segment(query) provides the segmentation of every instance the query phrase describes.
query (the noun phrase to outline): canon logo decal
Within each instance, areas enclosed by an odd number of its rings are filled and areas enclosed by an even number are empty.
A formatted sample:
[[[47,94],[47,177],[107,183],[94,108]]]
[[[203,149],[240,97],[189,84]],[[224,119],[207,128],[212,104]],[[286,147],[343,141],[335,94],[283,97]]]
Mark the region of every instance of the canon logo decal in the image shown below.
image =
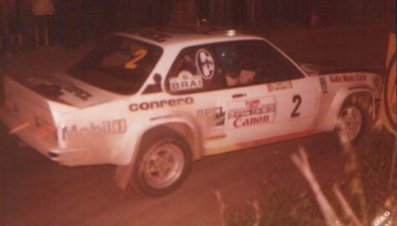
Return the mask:
[[[269,123],[269,115],[259,115],[257,116],[241,118],[236,118],[233,123],[234,128],[238,128],[252,126],[264,124]]]

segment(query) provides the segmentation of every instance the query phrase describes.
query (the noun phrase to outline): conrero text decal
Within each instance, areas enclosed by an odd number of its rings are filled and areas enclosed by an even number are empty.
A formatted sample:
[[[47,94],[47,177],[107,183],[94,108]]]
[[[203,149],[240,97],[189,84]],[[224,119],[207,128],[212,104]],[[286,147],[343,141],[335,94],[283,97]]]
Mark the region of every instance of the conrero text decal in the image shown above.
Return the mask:
[[[191,97],[181,97],[183,98],[170,99],[153,101],[137,103],[133,103],[129,105],[129,109],[130,111],[149,110],[161,108],[170,107],[174,107],[184,105],[190,105],[194,103],[194,99]]]

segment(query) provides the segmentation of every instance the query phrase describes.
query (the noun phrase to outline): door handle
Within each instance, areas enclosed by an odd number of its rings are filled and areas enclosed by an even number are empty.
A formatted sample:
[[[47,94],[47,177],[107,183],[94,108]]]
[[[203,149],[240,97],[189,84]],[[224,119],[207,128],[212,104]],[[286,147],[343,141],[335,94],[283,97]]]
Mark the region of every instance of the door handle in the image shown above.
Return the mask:
[[[234,99],[241,98],[247,96],[247,94],[243,93],[236,93],[238,94],[233,94],[232,97]]]

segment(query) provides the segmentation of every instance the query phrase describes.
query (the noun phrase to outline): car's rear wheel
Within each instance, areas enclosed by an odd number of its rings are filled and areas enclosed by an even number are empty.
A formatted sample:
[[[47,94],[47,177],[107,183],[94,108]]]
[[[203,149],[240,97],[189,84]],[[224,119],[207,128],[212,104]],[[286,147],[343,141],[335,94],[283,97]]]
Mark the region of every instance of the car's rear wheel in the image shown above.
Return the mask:
[[[342,107],[338,117],[336,128],[336,132],[338,136],[341,143],[354,143],[360,139],[368,130],[371,123],[369,111],[370,111],[370,103],[369,99],[365,96],[353,96],[346,100]]]
[[[192,157],[189,145],[183,137],[172,130],[163,128],[152,132],[144,138],[134,171],[134,178],[135,186],[143,193],[154,196],[158,196],[165,195],[175,190],[183,183],[190,171],[192,163]]]

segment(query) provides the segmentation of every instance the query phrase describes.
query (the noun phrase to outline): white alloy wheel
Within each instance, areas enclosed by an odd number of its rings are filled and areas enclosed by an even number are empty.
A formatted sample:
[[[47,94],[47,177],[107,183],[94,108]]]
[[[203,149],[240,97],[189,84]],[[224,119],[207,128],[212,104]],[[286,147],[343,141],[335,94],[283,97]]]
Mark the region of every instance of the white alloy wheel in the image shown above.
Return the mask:
[[[171,143],[164,142],[157,145],[148,150],[142,163],[142,168],[141,168],[144,179],[148,185],[156,189],[162,189],[167,187],[171,185],[177,181],[181,177],[184,167],[185,161],[183,151],[178,145]]]
[[[346,143],[353,142],[359,135],[363,126],[363,116],[360,109],[357,107],[353,105],[349,105],[342,109],[342,110],[339,116],[336,129],[339,137],[342,143]]]
[[[141,192],[153,196],[160,196],[165,195],[177,189],[184,181],[187,177],[191,169],[192,161],[192,154],[189,144],[182,135],[172,130],[165,128],[159,128],[146,135],[142,143],[135,167],[134,168],[134,176],[133,185]]]

